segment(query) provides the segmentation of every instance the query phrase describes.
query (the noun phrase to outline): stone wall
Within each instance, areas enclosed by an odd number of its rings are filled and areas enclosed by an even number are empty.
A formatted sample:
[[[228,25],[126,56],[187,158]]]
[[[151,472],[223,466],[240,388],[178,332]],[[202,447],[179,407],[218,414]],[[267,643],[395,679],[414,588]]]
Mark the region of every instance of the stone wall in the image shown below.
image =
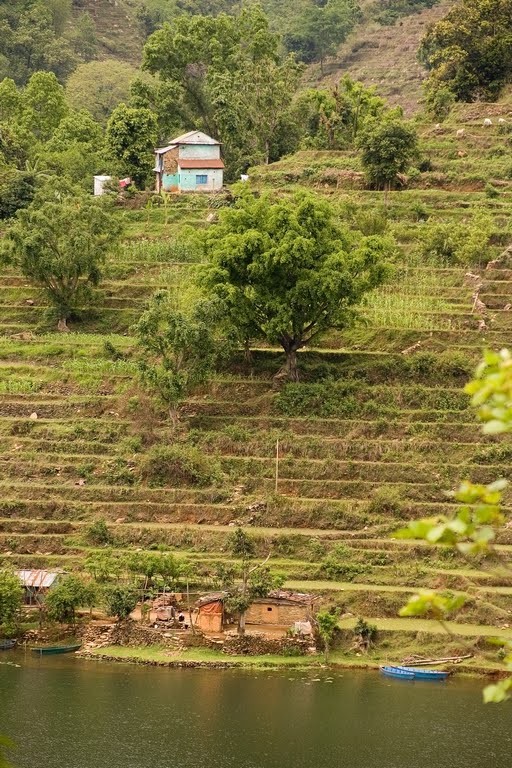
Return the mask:
[[[245,655],[249,656],[268,655],[277,655],[302,656],[308,654],[311,643],[305,640],[300,640],[292,638],[284,638],[270,639],[260,635],[253,635],[247,634],[243,636],[234,636],[226,638],[222,648],[222,652],[228,655]]]
[[[181,646],[181,640],[180,635],[184,634],[184,630],[172,632],[140,624],[131,620],[116,623],[112,631],[110,637],[110,644],[131,647],[137,646],[148,647],[156,645],[160,645],[170,649],[176,649],[177,646]]]

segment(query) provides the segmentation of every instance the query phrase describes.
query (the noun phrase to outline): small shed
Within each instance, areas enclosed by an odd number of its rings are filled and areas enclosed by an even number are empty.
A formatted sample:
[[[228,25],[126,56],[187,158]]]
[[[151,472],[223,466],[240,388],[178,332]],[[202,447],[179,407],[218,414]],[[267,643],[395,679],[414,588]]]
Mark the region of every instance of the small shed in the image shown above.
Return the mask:
[[[196,603],[198,611],[195,624],[197,628],[205,632],[222,632],[224,624],[224,601],[229,594],[225,592],[216,592],[205,596],[199,599]]]
[[[19,579],[24,591],[24,603],[27,605],[40,605],[48,592],[57,582],[62,575],[64,571],[50,571],[35,569],[37,570],[20,570],[15,572]]]
[[[257,598],[253,600],[246,613],[246,624],[290,627],[298,623],[304,623],[311,622],[318,608],[321,596],[282,590],[273,590],[267,597]]]
[[[194,130],[172,139],[167,146],[155,149],[155,155],[156,191],[181,192],[214,192],[222,189],[223,183],[224,164],[220,155],[221,143],[215,139],[200,131]]]

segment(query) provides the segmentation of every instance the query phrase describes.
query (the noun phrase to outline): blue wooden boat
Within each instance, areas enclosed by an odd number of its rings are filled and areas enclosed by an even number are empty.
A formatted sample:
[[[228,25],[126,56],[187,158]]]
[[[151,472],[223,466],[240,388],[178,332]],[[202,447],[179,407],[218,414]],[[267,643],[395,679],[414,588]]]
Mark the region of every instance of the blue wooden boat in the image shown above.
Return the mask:
[[[432,670],[421,668],[393,665],[380,667],[382,673],[387,676],[401,679],[418,680],[425,680],[438,681],[445,680],[448,676],[450,672],[437,670]]]
[[[15,647],[17,643],[17,639],[4,639],[0,640],[0,651],[7,650],[9,650]]]
[[[31,648],[31,651],[39,655],[45,655],[62,654],[67,653],[74,652],[80,649],[81,644],[77,644],[73,645],[57,646],[35,647]]]
[[[450,673],[446,671],[425,669],[426,668],[404,667],[400,668],[412,672],[414,675],[414,679],[431,680],[437,681],[444,680],[448,677]]]
[[[381,666],[380,669],[381,673],[386,676],[400,679],[409,680],[414,680],[414,674],[413,672],[400,667],[394,666]]]

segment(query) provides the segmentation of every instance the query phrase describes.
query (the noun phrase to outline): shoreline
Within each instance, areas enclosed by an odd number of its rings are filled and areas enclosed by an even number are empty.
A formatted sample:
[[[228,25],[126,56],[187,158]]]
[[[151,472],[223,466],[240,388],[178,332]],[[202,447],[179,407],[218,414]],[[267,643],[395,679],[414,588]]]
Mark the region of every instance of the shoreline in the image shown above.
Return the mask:
[[[164,651],[159,655],[154,655],[161,649],[150,648],[144,649],[119,646],[121,652],[113,653],[111,648],[105,651],[77,651],[76,656],[84,660],[111,663],[123,663],[132,665],[182,669],[240,669],[309,670],[322,670],[331,671],[343,669],[354,670],[377,670],[386,662],[369,659],[360,661],[335,659],[326,663],[322,658],[306,657],[295,658],[291,657],[279,657],[243,656],[222,658],[201,658],[190,654],[190,658],[164,658]],[[509,673],[505,669],[476,666],[446,664],[451,676],[456,677],[466,676],[475,677],[484,677],[497,679],[507,677]]]

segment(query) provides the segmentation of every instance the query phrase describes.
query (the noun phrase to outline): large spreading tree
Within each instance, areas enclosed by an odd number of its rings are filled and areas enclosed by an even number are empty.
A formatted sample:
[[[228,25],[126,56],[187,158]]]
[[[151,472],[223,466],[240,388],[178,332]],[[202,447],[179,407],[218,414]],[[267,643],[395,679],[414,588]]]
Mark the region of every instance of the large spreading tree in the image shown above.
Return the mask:
[[[120,232],[119,218],[108,209],[108,204],[81,193],[68,184],[53,183],[44,188],[29,207],[18,212],[5,237],[4,259],[18,266],[25,277],[37,286],[43,288],[58,317],[60,330],[66,330],[66,323],[73,313],[89,304],[92,297],[92,289],[98,285],[102,275],[101,268],[107,252],[115,246]]]
[[[365,237],[339,225],[331,205],[309,194],[302,193],[290,200],[273,200],[268,194],[257,199],[251,195],[242,195],[233,208],[223,211],[218,224],[210,228],[205,237],[205,247],[209,262],[203,273],[203,284],[224,303],[226,316],[239,334],[240,341],[258,339],[282,346],[286,356],[285,373],[290,380],[298,380],[297,352],[317,340],[328,330],[346,328],[354,318],[356,308],[367,293],[382,283],[387,273],[386,259],[391,249],[389,240],[377,236]]]

